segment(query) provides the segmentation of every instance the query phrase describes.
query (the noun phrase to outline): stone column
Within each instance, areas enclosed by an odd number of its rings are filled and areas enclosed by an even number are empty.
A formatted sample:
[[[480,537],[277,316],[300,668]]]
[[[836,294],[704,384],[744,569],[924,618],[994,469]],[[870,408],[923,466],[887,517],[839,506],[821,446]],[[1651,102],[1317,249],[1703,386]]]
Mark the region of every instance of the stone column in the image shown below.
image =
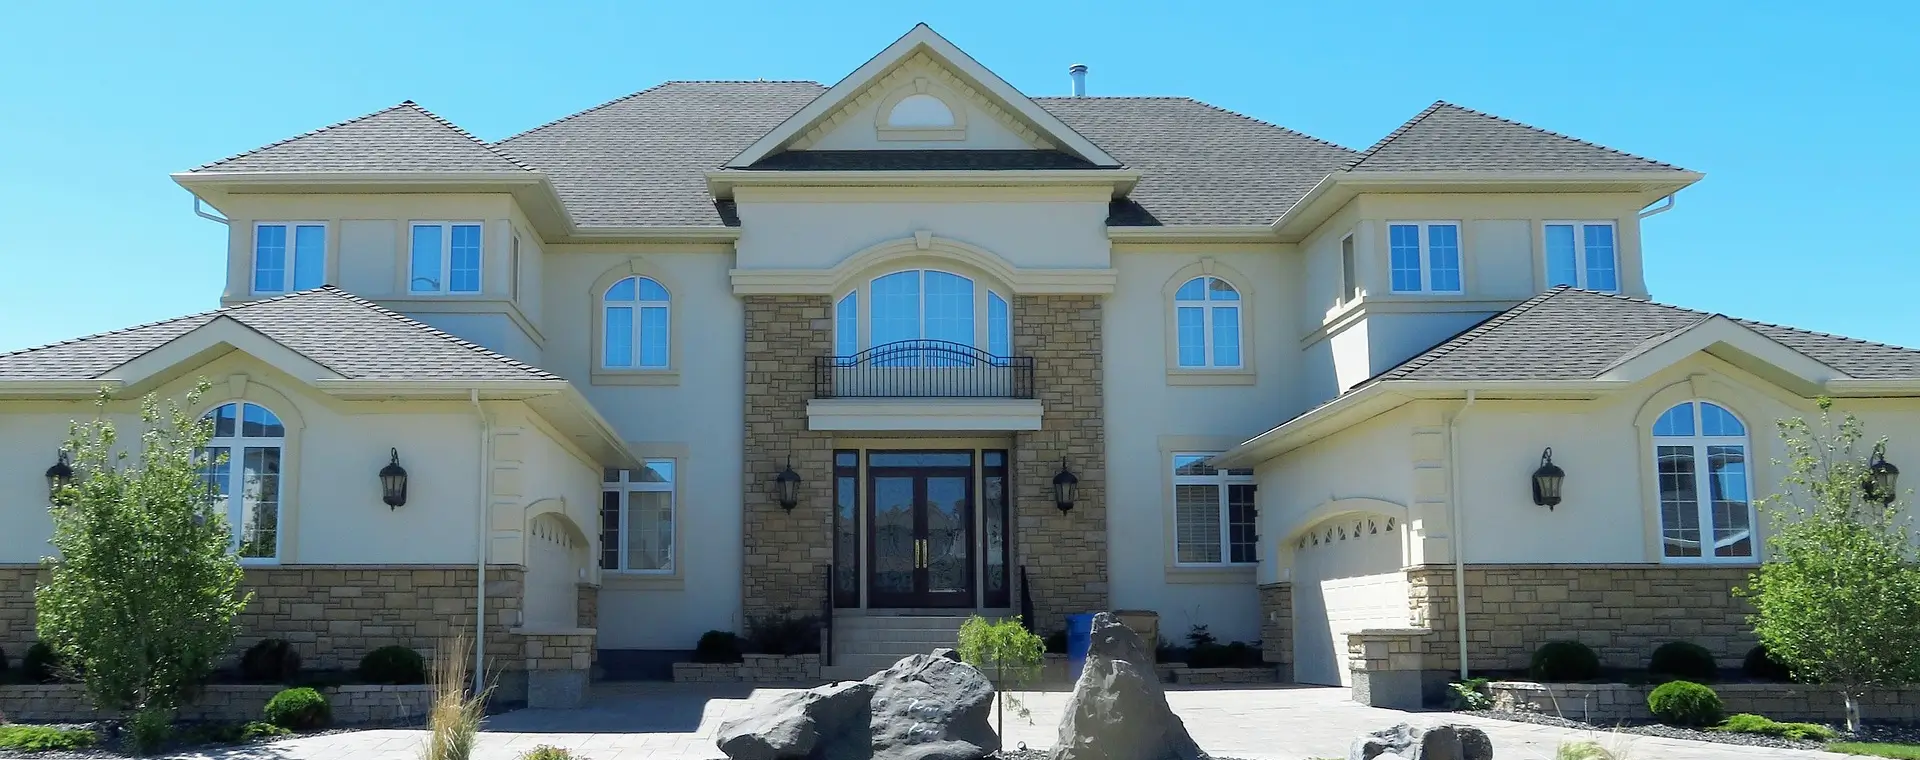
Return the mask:
[[[832,439],[830,433],[809,431],[806,407],[814,395],[814,358],[831,354],[830,302],[823,296],[745,295],[745,431],[743,459],[743,623],[759,617],[783,614],[799,616],[819,614],[826,597],[825,567],[832,561]],[[790,512],[779,506],[772,491],[773,478],[787,466],[788,460],[803,480],[798,505]]]
[[[1279,678],[1284,682],[1292,682],[1292,645],[1293,631],[1291,585],[1290,581],[1259,585],[1259,596],[1262,619],[1261,630],[1261,650],[1263,661],[1277,666]]]
[[[1359,704],[1396,709],[1420,709],[1423,705],[1425,650],[1430,631],[1423,628],[1371,629],[1352,633],[1347,636],[1352,699]]]
[[[596,631],[590,628],[538,631],[515,630],[523,637],[524,664],[527,680],[526,699],[528,708],[569,709],[579,707],[584,700],[590,678],[591,660],[595,649]]]
[[[1034,628],[1044,634],[1064,628],[1066,614],[1106,610],[1109,604],[1105,462],[1102,314],[1099,296],[1086,295],[1016,295],[1013,305],[1014,355],[1035,357],[1035,394],[1045,407],[1040,430],[1015,434],[1014,506],[1017,562],[1025,567],[1035,610]],[[1078,478],[1078,498],[1071,512],[1063,513],[1055,507],[1053,481],[1064,460]]]

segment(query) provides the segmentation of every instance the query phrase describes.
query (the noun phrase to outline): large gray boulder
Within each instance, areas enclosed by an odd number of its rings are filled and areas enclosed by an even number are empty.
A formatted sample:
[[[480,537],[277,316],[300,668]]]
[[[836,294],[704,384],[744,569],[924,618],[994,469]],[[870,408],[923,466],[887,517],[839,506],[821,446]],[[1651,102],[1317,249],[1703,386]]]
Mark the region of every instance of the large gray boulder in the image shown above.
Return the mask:
[[[987,679],[968,664],[942,657],[915,654],[860,682],[844,682],[754,702],[748,714],[720,725],[715,744],[731,760],[981,760],[1000,748],[999,737],[988,722],[994,691]]]
[[[1491,741],[1481,729],[1459,724],[1446,724],[1429,727],[1417,727],[1403,723],[1356,740],[1349,751],[1348,760],[1487,760],[1491,760],[1493,753]]]
[[[1207,757],[1189,735],[1182,721],[1170,709],[1153,664],[1153,650],[1113,615],[1098,613],[1093,620],[1089,653],[1083,671],[1068,702],[1050,760],[1201,760]]]

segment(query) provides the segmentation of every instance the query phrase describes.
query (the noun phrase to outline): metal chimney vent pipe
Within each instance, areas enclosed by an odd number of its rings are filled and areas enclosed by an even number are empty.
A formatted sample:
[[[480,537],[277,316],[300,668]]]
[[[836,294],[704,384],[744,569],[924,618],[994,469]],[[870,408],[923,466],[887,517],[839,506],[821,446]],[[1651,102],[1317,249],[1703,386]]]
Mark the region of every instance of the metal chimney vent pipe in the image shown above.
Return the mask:
[[[1072,64],[1069,71],[1072,82],[1072,96],[1077,97],[1086,97],[1086,76],[1089,68],[1084,64]]]

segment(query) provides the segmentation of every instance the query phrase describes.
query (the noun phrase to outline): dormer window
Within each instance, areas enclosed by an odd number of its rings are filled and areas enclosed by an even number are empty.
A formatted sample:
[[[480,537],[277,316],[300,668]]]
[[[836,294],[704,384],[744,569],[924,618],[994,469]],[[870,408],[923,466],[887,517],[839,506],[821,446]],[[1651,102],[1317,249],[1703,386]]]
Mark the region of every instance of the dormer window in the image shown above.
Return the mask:
[[[896,90],[881,101],[875,116],[877,137],[882,140],[913,141],[932,141],[963,140],[966,134],[966,112],[961,100],[926,78],[920,78]]]

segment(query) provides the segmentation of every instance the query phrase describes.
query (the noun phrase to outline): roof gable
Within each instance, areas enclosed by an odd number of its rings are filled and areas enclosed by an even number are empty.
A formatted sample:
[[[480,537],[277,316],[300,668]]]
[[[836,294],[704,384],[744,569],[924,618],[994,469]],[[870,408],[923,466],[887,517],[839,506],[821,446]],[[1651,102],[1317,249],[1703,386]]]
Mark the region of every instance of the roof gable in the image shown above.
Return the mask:
[[[408,100],[396,105],[198,167],[190,173],[312,172],[523,172],[531,170],[453,124]]]
[[[1347,168],[1356,172],[1385,171],[1518,171],[1541,172],[1582,171],[1686,171],[1681,168],[1438,100],[1351,161]]]
[[[909,85],[923,89],[938,88],[958,103],[980,109],[992,117],[995,123],[1036,149],[1056,148],[1100,167],[1117,167],[1121,163],[924,24],[919,24],[861,67],[753,142],[725,164],[730,168],[746,168],[784,149],[804,149],[831,137],[836,127],[857,120],[848,118],[872,108],[890,93]],[[1005,149],[1012,146],[998,143],[989,147]]]

